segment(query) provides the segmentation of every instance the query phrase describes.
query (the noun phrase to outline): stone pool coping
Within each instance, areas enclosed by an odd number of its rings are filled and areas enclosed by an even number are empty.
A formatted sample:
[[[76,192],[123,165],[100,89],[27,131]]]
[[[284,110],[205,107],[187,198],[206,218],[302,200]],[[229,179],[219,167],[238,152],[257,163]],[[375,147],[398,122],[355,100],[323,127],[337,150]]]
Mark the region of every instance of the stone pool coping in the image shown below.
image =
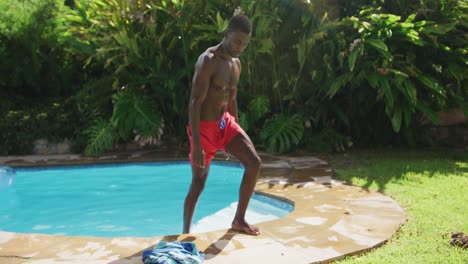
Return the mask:
[[[254,191],[290,201],[295,205],[294,211],[285,217],[271,221],[256,224],[261,230],[261,235],[256,237],[240,234],[228,229],[213,231],[204,233],[161,236],[149,238],[120,237],[116,238],[79,237],[37,234],[23,234],[0,231],[0,263],[4,264],[25,262],[33,264],[56,263],[84,263],[141,264],[141,251],[151,248],[160,241],[192,241],[205,253],[206,263],[326,263],[350,255],[356,254],[382,245],[399,229],[406,219],[406,214],[399,204],[391,198],[380,193],[366,190],[333,179],[333,170],[326,162],[311,156],[276,156],[260,153],[263,161],[261,173]],[[131,153],[119,153],[99,158],[88,158],[77,155],[21,156],[0,157],[0,165],[15,167],[52,165],[180,160],[187,156],[185,151],[136,151]],[[223,160],[222,154],[214,159]]]

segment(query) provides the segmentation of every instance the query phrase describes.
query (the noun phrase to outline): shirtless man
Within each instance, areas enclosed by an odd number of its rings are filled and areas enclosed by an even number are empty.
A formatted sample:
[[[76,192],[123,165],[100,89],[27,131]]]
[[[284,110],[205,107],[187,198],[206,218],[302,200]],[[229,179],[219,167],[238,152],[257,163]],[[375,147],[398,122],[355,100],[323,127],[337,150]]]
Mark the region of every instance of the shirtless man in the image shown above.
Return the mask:
[[[192,166],[192,182],[184,204],[184,220],[183,233],[189,233],[194,212],[198,199],[204,188],[208,174],[210,163],[217,150],[222,150],[231,154],[240,160],[245,169],[239,192],[239,200],[237,210],[231,226],[233,230],[253,235],[260,235],[258,228],[246,222],[245,215],[248,204],[253,192],[260,169],[261,161],[249,137],[238,124],[237,102],[236,98],[237,88],[241,70],[241,64],[238,58],[246,47],[250,39],[251,31],[251,23],[245,15],[239,14],[231,18],[223,39],[219,44],[206,50],[199,58],[195,66],[189,109],[189,123],[186,128],[190,141],[190,159]]]

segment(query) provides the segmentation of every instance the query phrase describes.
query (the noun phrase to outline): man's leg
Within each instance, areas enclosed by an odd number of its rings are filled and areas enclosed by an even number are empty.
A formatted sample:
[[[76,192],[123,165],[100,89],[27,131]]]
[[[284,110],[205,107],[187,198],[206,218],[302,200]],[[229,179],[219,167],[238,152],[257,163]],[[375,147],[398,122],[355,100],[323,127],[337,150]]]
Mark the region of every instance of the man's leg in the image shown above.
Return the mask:
[[[209,165],[204,168],[197,167],[192,164],[192,182],[188,193],[185,199],[184,206],[184,216],[183,233],[190,233],[190,229],[193,216],[196,205],[199,198],[205,186],[205,183],[208,175],[209,169]]]
[[[235,230],[239,230],[251,235],[259,235],[260,233],[258,228],[247,223],[245,219],[245,214],[256,184],[257,177],[259,173],[261,164],[261,160],[257,153],[253,144],[247,134],[243,131],[242,131],[234,137],[226,146],[226,151],[233,155],[241,161],[245,169],[239,192],[239,200],[236,214],[232,223],[232,228]]]

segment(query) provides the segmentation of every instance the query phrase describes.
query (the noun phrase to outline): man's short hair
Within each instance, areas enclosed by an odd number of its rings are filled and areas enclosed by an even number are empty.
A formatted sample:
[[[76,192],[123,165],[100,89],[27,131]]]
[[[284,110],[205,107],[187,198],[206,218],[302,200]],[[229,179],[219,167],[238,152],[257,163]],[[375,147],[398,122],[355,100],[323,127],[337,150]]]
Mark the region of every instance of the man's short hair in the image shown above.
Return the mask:
[[[248,34],[250,34],[252,30],[252,26],[250,21],[248,17],[242,14],[235,14],[230,20],[228,25],[227,30],[231,32],[238,31]]]

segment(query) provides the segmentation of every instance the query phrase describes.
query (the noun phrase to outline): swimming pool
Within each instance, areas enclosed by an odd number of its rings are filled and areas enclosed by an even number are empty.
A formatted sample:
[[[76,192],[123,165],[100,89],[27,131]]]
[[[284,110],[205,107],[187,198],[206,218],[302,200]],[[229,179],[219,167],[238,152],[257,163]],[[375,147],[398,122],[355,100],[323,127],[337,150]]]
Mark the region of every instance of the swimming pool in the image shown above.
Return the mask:
[[[183,202],[191,181],[191,168],[188,162],[153,162],[147,163],[29,168],[16,168],[16,181],[10,188],[0,191],[0,230],[23,233],[40,233],[73,236],[119,237],[123,236],[148,237],[181,233],[182,227]],[[224,162],[213,162],[210,169],[210,174],[194,215],[192,233],[205,232],[229,227],[235,211],[243,169],[240,165]],[[282,217],[293,210],[292,205],[260,195],[254,195],[249,205],[246,217],[252,224]]]

